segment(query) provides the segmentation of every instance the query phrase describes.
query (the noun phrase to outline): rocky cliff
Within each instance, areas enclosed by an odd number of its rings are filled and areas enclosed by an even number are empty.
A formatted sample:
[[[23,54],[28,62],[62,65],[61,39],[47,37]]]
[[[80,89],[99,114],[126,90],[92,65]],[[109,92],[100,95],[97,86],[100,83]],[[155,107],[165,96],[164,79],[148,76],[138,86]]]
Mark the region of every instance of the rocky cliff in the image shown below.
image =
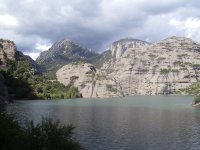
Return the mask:
[[[7,58],[11,60],[16,60],[16,53],[17,49],[16,51],[16,46],[14,42],[13,41],[0,39],[0,57],[1,61],[5,62],[6,57]]]
[[[40,73],[41,71],[41,70],[40,66],[36,63],[35,62],[32,58],[28,56],[23,54],[22,52],[18,51],[16,46],[14,42],[9,40],[0,39],[0,60],[3,66],[5,65],[6,59],[8,59],[14,61],[27,61],[31,67],[31,71],[33,74]]]
[[[199,69],[200,71],[200,44],[191,40],[191,39],[180,37],[171,37],[155,43],[150,43],[143,41],[135,39],[124,39],[117,41],[113,43],[110,49],[111,56],[95,74],[95,76],[103,76],[99,82],[96,78],[93,78],[91,82],[96,84],[98,82],[103,88],[98,89],[96,86],[91,89],[96,89],[96,91],[92,90],[88,90],[86,95],[84,90],[82,90],[81,81],[83,74],[79,73],[80,68],[69,65],[64,67],[69,69],[62,68],[57,72],[57,76],[58,80],[62,83],[69,83],[70,77],[75,76],[77,81],[75,84],[81,90],[84,97],[95,97],[95,95],[101,97],[125,95],[145,95],[168,94],[182,94],[181,89],[185,88],[194,83],[200,78]],[[60,80],[60,79],[67,75],[68,81],[64,80]],[[113,92],[107,93],[109,88]],[[72,74],[69,73],[69,70],[72,70]],[[103,94],[97,94],[101,92]],[[87,77],[86,81],[89,79]]]
[[[64,66],[60,69],[56,73],[58,81],[66,85],[70,85],[69,84],[73,85],[78,88],[83,97],[105,97],[120,96],[120,94],[117,90],[115,86],[115,82],[105,76],[100,70],[96,68],[91,64],[83,62],[75,62],[77,63],[72,63]]]

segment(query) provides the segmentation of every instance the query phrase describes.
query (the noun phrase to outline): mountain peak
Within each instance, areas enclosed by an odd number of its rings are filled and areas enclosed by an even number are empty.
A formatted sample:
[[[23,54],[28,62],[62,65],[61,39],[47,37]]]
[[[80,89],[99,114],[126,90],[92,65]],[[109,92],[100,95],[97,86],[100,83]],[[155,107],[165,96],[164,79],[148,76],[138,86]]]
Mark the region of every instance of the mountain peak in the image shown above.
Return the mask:
[[[179,44],[184,43],[191,44],[198,43],[189,38],[184,37],[172,36],[170,37],[169,37],[165,39],[160,42],[157,43],[175,43]]]
[[[112,55],[112,57],[117,59],[121,58],[121,57],[125,52],[127,49],[132,48],[138,47],[141,46],[147,45],[151,44],[149,43],[148,42],[137,39],[131,38],[123,38],[125,39],[121,39],[117,41],[113,42],[111,49]]]
[[[145,43],[149,43],[148,42],[137,39],[133,38],[123,38],[114,42],[113,43],[112,45],[114,46],[118,44],[123,44],[133,42]]]
[[[54,44],[52,46],[49,50],[42,52],[38,58],[36,60],[37,63],[41,65],[49,71],[56,71],[59,67],[63,67],[62,66],[75,61],[83,61],[98,55],[97,53],[92,51],[77,44],[73,42],[69,39],[66,38],[59,41],[58,41]],[[56,63],[57,65],[54,64]]]

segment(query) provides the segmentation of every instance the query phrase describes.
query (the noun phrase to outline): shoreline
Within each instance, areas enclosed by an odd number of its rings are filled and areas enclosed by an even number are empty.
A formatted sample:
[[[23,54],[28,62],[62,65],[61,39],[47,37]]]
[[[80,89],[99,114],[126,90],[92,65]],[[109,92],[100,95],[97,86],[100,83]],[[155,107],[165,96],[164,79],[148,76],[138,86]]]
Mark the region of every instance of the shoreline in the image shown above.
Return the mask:
[[[192,104],[193,107],[197,107],[200,106],[200,103],[195,103],[197,104]]]

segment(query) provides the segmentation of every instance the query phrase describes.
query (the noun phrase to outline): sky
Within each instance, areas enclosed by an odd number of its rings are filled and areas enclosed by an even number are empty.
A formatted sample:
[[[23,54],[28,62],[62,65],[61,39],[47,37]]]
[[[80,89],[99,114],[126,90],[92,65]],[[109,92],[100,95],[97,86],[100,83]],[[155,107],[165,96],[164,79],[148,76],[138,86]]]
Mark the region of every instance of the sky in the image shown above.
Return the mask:
[[[24,53],[29,55],[34,59],[38,56],[41,51],[48,50],[56,41],[67,38],[83,46],[99,52],[103,51],[110,47],[111,43],[122,38],[134,38],[152,42],[159,41],[171,36],[182,36],[191,38],[200,43],[200,3],[196,0],[0,0],[0,38],[12,40],[16,43],[18,49]]]

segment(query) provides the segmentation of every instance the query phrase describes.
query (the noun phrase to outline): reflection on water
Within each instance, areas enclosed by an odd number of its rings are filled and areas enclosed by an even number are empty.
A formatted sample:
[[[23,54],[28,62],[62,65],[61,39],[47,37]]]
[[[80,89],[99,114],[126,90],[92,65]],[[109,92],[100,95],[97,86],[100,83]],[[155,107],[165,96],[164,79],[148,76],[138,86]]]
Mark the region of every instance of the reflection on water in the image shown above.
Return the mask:
[[[21,120],[27,119],[32,119],[36,122],[40,121],[43,116],[47,116],[55,119],[59,119],[62,123],[69,124],[67,123],[73,124],[76,128],[76,134],[81,143],[89,150],[119,150],[148,149],[152,150],[169,149],[200,149],[200,109],[191,107],[192,97],[174,96],[136,96],[132,97],[107,99],[86,99],[47,101],[19,101],[9,106],[7,111],[16,113]]]

